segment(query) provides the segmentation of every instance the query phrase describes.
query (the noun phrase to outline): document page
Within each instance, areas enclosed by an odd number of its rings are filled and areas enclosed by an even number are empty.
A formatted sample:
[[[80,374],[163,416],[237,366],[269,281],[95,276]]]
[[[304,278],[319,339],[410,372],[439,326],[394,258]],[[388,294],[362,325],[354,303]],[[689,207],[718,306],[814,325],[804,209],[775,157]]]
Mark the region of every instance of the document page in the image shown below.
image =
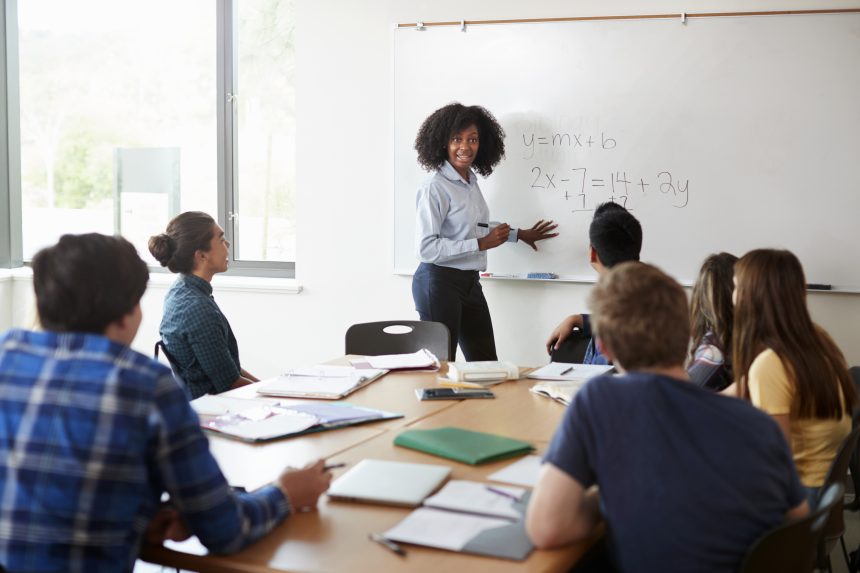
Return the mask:
[[[598,375],[606,373],[613,369],[613,365],[598,365],[571,363],[552,362],[528,374],[527,377],[531,379],[575,381],[585,381]]]
[[[515,484],[530,487],[536,486],[538,480],[542,459],[539,455],[529,455],[488,476],[489,480]]]
[[[516,501],[520,500],[525,492],[523,488],[495,486],[478,482],[462,480],[451,480],[437,493],[424,501],[424,506],[515,520],[521,519],[521,514],[512,506]]]
[[[484,531],[495,528],[509,525],[510,521],[502,519],[472,515],[422,507],[412,512],[403,520],[383,534],[387,538],[394,541],[440,548],[455,551],[459,551],[471,540]]]

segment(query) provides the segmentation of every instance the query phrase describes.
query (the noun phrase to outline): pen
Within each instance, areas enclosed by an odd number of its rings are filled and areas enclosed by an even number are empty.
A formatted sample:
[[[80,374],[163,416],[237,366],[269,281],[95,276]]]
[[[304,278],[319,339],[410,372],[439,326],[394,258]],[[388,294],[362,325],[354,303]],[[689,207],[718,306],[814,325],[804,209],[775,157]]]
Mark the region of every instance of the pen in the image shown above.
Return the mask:
[[[328,464],[324,466],[323,470],[326,471],[330,471],[334,469],[337,469],[345,467],[348,464],[344,463],[336,463],[334,464]]]
[[[571,366],[561,372],[560,371],[560,375],[565,375],[572,371],[574,369],[573,366]]]
[[[370,533],[369,538],[373,541],[378,543],[393,552],[400,556],[405,557],[407,552],[399,545],[388,539],[382,535],[377,533]]]
[[[479,223],[481,222],[477,223],[477,226],[485,228],[489,228],[489,225],[486,223]]]
[[[519,501],[518,497],[510,493],[503,490],[498,489],[491,486],[485,486],[485,489],[498,495],[517,501]]]

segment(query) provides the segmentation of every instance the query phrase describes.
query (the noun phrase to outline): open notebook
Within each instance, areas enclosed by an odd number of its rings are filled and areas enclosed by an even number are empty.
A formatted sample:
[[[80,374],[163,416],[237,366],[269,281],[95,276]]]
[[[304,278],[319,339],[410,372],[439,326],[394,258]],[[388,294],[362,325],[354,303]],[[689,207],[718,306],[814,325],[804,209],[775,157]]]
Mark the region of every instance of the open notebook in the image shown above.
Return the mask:
[[[416,509],[404,519],[383,534],[385,538],[398,542],[407,543],[466,553],[516,560],[524,560],[534,548],[524,529],[524,514],[531,493],[521,488],[498,486],[454,479],[435,495],[425,500],[423,507]]]
[[[245,399],[206,395],[191,402],[192,407],[198,412],[201,428],[229,437],[251,442],[257,442],[300,435],[375,421],[401,417],[402,415],[385,411],[351,405],[343,402],[327,403],[312,402],[286,405],[273,400]]]
[[[257,393],[262,395],[278,397],[290,397],[337,400],[343,398],[376,380],[389,371],[384,369],[357,369],[352,366],[342,366],[322,365],[309,367],[295,368],[277,377],[261,381],[257,387]]]

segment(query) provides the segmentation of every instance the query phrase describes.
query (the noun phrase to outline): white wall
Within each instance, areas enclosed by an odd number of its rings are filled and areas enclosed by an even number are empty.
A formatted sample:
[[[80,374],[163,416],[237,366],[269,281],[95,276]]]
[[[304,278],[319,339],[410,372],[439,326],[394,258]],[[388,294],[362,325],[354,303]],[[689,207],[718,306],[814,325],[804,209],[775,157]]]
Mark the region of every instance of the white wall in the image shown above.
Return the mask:
[[[392,103],[391,68],[392,24],[399,22],[673,12],[798,9],[816,7],[812,1],[734,0],[689,2],[669,1],[545,0],[539,3],[510,0],[475,0],[468,2],[445,0],[298,0],[298,157],[298,230],[297,275],[304,289],[299,295],[280,292],[245,292],[216,283],[215,296],[237,333],[244,367],[259,376],[270,376],[291,365],[328,359],[343,353],[343,333],[354,322],[416,317],[410,291],[411,278],[393,275]],[[494,321],[500,357],[525,365],[545,363],[544,339],[563,316],[583,309],[588,285],[485,281],[485,289]],[[816,293],[809,296],[813,317],[833,335],[852,364],[860,364],[860,296]],[[136,346],[149,353],[155,340],[168,276],[155,276],[143,302],[145,316]],[[26,322],[31,298],[28,281],[15,280],[12,324]],[[859,7],[860,1],[831,1],[827,7]],[[454,62],[439,62],[439,70],[427,70],[428,81]],[[464,53],[462,65],[481,65]],[[0,301],[5,300],[9,288],[0,283]],[[0,302],[0,327],[3,322],[4,303]]]

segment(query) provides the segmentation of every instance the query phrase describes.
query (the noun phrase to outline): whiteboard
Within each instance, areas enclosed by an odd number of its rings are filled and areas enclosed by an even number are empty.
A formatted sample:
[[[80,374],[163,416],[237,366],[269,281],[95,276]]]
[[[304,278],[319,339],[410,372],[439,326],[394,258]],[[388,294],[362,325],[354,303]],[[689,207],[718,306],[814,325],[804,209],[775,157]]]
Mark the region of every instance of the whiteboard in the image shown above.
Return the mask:
[[[642,223],[644,234],[642,260],[656,264],[684,283],[692,283],[703,260],[711,252],[728,251],[739,255],[759,247],[788,248],[801,258],[809,282],[860,287],[860,15],[730,17],[689,20],[648,20],[510,24],[394,30],[394,271],[412,274],[418,263],[415,245],[415,194],[427,174],[417,164],[413,141],[421,123],[434,110],[452,101],[486,106],[506,130],[506,156],[489,178],[479,180],[493,219],[526,228],[542,217],[558,221],[560,237],[540,243],[538,254],[522,243],[504,245],[489,252],[488,271],[499,273],[551,272],[572,280],[594,280],[595,274],[587,262],[588,228],[595,205],[610,200],[625,204]]]

